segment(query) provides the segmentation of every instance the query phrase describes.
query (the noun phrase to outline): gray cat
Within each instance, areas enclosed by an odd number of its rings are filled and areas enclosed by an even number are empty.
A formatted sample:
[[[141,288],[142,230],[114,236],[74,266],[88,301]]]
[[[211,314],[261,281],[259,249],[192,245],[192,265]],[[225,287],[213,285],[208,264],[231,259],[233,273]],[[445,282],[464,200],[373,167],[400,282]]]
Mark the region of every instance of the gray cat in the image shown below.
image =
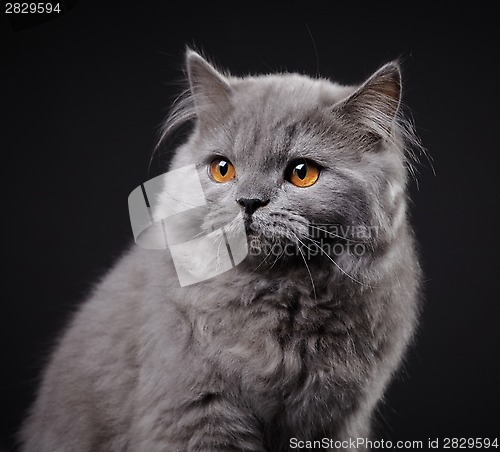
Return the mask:
[[[408,223],[406,188],[412,148],[419,145],[400,107],[401,81],[398,63],[387,63],[360,86],[350,87],[293,73],[238,78],[219,72],[197,53],[189,50],[185,56],[190,92],[178,103],[165,125],[163,139],[187,120],[195,125],[187,141],[177,149],[169,170],[195,166],[208,208],[183,218],[182,232],[194,226],[205,235],[225,224],[225,240],[241,226],[246,234],[247,256],[236,266],[213,277],[182,285],[170,251],[145,249],[134,245],[95,289],[89,300],[81,306],[57,347],[44,374],[38,396],[20,434],[23,452],[86,451],[287,451],[306,441],[332,440],[329,450],[350,449],[349,439],[370,437],[372,415],[412,338],[418,317],[420,275],[412,232]],[[199,254],[185,257],[209,268],[221,257],[201,248]],[[168,215],[162,203],[168,192],[159,195],[156,216]]]

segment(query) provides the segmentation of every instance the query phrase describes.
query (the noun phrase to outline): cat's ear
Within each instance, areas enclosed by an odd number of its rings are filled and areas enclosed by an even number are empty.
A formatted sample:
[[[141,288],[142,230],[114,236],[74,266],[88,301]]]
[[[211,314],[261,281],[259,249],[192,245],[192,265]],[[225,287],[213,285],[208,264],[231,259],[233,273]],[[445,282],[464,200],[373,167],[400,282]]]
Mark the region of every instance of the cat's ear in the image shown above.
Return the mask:
[[[201,121],[205,120],[209,122],[221,112],[230,106],[230,100],[232,93],[232,88],[227,78],[217,70],[195,51],[188,49],[186,53],[186,66],[190,88],[198,117]]]
[[[401,93],[401,74],[399,66],[396,62],[391,62],[384,65],[372,75],[353,93],[348,98],[341,102],[340,106],[343,111],[354,119],[362,128],[366,128],[367,132],[373,133],[381,137],[387,136],[391,132],[393,123],[400,107]]]

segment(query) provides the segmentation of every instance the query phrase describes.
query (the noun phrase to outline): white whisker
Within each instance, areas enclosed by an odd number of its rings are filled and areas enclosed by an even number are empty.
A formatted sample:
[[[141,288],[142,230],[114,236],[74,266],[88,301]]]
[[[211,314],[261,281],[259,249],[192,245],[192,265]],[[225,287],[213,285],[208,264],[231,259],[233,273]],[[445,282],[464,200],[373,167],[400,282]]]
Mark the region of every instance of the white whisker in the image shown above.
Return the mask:
[[[283,256],[285,252],[285,248],[283,248],[281,252],[276,258],[275,260],[270,267],[269,270],[271,270],[282,256]]]
[[[323,250],[321,246],[318,246],[318,249],[346,276],[356,283],[361,285],[365,287],[374,288],[376,288],[375,287],[368,284],[362,282],[358,280],[349,274],[343,269],[341,268],[339,264],[332,259],[330,255]],[[313,251],[312,249],[305,244],[297,237],[297,239],[300,243],[311,251]]]
[[[311,281],[315,301],[317,300],[317,296],[314,281],[311,272],[304,255],[300,247],[297,247],[298,250],[303,260],[310,279]],[[295,236],[296,240],[305,246],[301,240],[299,238],[293,231],[289,229],[289,233],[290,232]]]

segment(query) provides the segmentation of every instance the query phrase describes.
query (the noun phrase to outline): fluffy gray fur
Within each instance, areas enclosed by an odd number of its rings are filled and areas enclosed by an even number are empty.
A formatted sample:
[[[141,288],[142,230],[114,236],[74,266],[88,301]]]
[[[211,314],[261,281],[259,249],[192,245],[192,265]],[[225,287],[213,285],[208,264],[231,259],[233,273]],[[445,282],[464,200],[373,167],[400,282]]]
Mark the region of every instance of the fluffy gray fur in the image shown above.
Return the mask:
[[[420,272],[407,215],[407,181],[409,153],[416,140],[400,109],[400,71],[397,63],[386,64],[359,87],[341,86],[325,79],[314,79],[292,73],[239,78],[220,73],[197,53],[188,50],[186,60],[190,92],[177,104],[164,129],[164,138],[185,121],[195,121],[189,140],[177,149],[170,168],[196,163],[210,210],[200,225],[211,231],[243,197],[270,201],[245,222],[254,245],[292,244],[298,252],[294,255],[248,256],[241,264],[217,277],[186,287],[180,287],[169,252],[133,247],[99,283],[88,301],[83,304],[64,333],[45,371],[39,393],[20,434],[23,452],[86,451],[286,451],[291,437],[306,440],[369,437],[372,415],[413,334],[418,316]],[[318,181],[309,188],[297,188],[285,179],[287,164],[295,159],[309,159],[322,167]],[[321,230],[323,242],[344,245],[362,242],[365,253],[310,253],[318,239],[311,236],[316,224],[344,225],[344,235]],[[211,180],[206,167],[215,156],[224,156],[236,166],[237,178],[222,185]],[[351,233],[356,226],[377,232],[362,239]]]

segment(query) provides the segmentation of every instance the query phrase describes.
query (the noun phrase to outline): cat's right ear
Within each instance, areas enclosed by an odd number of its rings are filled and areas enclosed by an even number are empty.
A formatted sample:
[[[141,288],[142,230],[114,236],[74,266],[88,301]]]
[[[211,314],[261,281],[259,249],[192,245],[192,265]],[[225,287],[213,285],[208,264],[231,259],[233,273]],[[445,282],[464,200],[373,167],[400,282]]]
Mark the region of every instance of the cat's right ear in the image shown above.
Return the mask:
[[[368,132],[373,136],[382,137],[389,137],[392,132],[393,125],[399,109],[401,97],[401,74],[399,66],[397,62],[391,62],[384,65],[371,76],[353,93],[346,99],[339,103],[338,107],[350,118],[355,122],[359,129]]]
[[[191,94],[192,94],[198,118],[200,122],[211,122],[230,106],[230,100],[232,93],[232,88],[227,78],[217,70],[195,51],[188,49],[186,53],[186,66]]]

